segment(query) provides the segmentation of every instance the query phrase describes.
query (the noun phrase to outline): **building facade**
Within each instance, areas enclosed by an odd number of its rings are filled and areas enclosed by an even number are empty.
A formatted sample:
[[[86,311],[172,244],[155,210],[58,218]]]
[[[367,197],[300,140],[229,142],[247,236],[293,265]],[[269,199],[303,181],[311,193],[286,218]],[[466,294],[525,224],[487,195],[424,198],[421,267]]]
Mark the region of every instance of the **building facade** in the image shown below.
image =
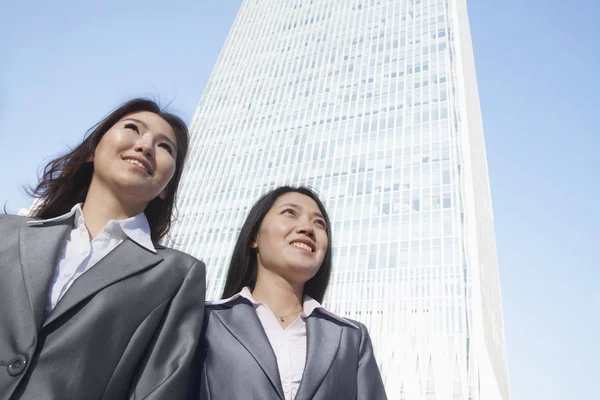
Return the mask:
[[[368,326],[390,400],[509,400],[509,389],[501,301],[490,191],[466,0],[244,0],[193,118],[190,157],[179,194],[179,220],[172,232],[170,245],[207,261],[207,297],[212,300],[220,297],[231,251],[250,206],[266,191],[282,184],[310,185],[323,197],[333,222],[334,270],[324,306],[339,315],[359,320]]]

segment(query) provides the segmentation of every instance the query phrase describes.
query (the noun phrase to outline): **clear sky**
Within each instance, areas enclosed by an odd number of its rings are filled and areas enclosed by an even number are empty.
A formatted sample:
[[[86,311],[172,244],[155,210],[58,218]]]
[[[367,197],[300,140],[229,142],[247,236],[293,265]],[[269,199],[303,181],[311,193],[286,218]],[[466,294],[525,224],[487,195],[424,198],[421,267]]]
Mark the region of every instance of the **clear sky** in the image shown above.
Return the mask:
[[[469,9],[487,147],[500,268],[512,400],[560,400],[600,398],[597,387],[600,376],[600,263],[597,251],[600,247],[600,132],[597,127],[600,103],[600,27],[597,0],[531,0],[471,1]],[[21,185],[34,183],[42,162],[78,143],[87,129],[118,104],[134,96],[155,96],[189,122],[242,0],[176,0],[34,1],[0,0],[0,201],[12,213],[31,202],[21,192]]]

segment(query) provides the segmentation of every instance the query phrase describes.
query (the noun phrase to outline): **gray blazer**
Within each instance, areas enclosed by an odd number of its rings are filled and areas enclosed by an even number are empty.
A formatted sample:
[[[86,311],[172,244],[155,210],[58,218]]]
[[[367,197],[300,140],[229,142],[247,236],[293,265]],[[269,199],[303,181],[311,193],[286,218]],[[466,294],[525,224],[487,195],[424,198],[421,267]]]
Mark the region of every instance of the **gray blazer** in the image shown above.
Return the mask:
[[[73,218],[31,226],[26,225],[26,218],[0,214],[0,342],[0,399],[44,400],[117,399],[176,399],[185,397],[198,339],[202,326],[205,283],[205,268],[203,263],[188,255],[161,247],[155,254],[127,239],[92,268],[78,278],[51,312],[46,317],[45,312],[51,280],[66,238],[73,226]]]
[[[228,303],[217,305],[207,305],[202,338],[198,347],[196,371],[190,390],[189,399],[216,400],[270,400],[274,399],[285,400],[275,355],[254,308],[248,300],[240,297]],[[307,358],[304,373],[295,400],[353,400],[385,400],[386,396],[379,370],[374,358],[371,342],[366,327],[358,322],[352,321],[359,329],[337,321],[317,309],[307,319]]]

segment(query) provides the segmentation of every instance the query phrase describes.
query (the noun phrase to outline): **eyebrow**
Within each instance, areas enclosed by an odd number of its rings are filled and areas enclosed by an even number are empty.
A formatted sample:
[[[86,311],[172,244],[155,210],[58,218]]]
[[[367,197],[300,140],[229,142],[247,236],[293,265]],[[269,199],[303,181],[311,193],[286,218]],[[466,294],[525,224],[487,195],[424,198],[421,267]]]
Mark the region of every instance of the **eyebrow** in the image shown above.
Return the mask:
[[[279,208],[281,208],[287,206],[288,206],[299,209],[303,209],[303,207],[297,204],[293,203],[284,203],[286,204],[282,204]],[[313,215],[321,218],[325,219],[325,218],[321,212],[314,212]]]
[[[177,144],[166,135],[162,133],[158,133],[157,136],[164,140],[168,141],[173,147],[175,149],[177,149]],[[122,121],[132,121],[138,123],[144,127],[144,129],[148,130],[149,128],[147,124],[143,121],[138,119],[132,118],[126,118]]]

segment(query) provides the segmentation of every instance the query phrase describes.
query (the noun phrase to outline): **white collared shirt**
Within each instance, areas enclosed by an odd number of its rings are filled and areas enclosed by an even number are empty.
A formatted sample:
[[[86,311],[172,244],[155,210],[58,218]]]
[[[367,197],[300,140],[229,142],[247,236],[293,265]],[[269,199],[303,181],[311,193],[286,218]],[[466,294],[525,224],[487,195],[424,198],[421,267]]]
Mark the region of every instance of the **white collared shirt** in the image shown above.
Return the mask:
[[[65,220],[74,216],[74,226],[67,238],[57,263],[50,289],[46,308],[47,314],[54,308],[76,279],[95,265],[128,237],[151,252],[156,253],[156,250],[152,243],[149,224],[143,212],[125,220],[110,220],[93,240],[89,240],[89,233],[86,226],[80,203],[74,206],[69,213],[51,219],[28,221],[29,225],[41,225],[48,222]]]
[[[303,312],[284,330],[274,314],[265,303],[255,301],[248,287],[244,287],[241,292],[227,299],[206,303],[215,305],[227,303],[239,297],[243,297],[249,300],[253,305],[275,354],[277,362],[280,378],[284,392],[285,400],[294,400],[301,382],[306,362],[307,342],[307,333],[305,320],[317,309],[337,320],[358,329],[356,325],[328,311],[317,301],[306,295],[303,300]]]

